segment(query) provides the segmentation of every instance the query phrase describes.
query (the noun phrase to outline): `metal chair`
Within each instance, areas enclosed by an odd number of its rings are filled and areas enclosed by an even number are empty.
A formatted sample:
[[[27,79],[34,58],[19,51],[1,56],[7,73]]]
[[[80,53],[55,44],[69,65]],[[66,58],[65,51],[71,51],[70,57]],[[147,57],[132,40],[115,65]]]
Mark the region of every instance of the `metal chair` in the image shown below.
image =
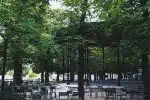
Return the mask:
[[[127,89],[127,95],[129,95],[128,98],[130,100],[136,100],[137,96],[137,90],[133,89]]]
[[[69,93],[67,92],[59,92],[59,100],[61,100],[60,96],[61,97],[62,96],[66,96],[67,98],[67,100],[69,99]],[[65,98],[65,100],[66,100],[66,99]]]
[[[79,99],[79,92],[77,91],[73,91],[72,94],[72,96],[71,100],[77,99],[75,98],[78,97]]]
[[[90,95],[92,98],[92,93],[95,93],[95,97],[99,97],[98,96],[99,89],[98,86],[96,87],[90,87],[89,90]]]
[[[138,86],[137,95],[141,98],[139,99],[144,100],[144,86]]]
[[[127,89],[123,88],[121,90],[119,94],[117,94],[117,98],[118,100],[124,100],[127,99]],[[119,98],[119,99],[118,98]]]
[[[104,89],[106,95],[105,100],[110,100],[111,99],[112,100],[116,100],[116,89],[111,88],[108,88]]]
[[[56,86],[50,86],[50,94],[52,95],[54,93],[56,99]]]
[[[12,87],[13,99],[16,100],[17,99],[18,100],[22,100],[26,98],[26,94],[24,90],[21,86],[14,86]]]

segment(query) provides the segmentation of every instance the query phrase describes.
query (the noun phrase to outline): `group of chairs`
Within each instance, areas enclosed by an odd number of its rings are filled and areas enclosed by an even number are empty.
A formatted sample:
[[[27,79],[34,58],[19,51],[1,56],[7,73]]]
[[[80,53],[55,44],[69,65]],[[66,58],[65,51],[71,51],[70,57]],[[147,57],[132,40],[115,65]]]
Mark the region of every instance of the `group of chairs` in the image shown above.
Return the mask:
[[[64,97],[67,99],[76,100],[74,99],[79,98],[79,93],[77,88],[72,88],[70,87],[69,91],[65,92],[59,92],[57,96],[56,93],[56,87],[52,85],[51,87],[50,85],[50,92],[47,88],[43,87],[42,86],[39,93],[39,85],[33,84],[31,85],[26,85],[16,86],[12,86],[13,98],[13,100],[26,100],[27,97],[28,99],[29,100],[52,100],[56,99],[60,100],[63,96]],[[92,98],[92,94],[95,93],[95,97],[98,97],[98,93],[99,93],[103,94],[100,96],[104,96],[105,100],[144,100],[144,90],[143,86],[138,86],[137,89],[121,88],[119,89],[122,90],[118,93],[116,88],[103,88],[100,86],[99,85],[97,89],[94,89],[89,87],[85,87],[85,93],[89,93],[89,94]]]
[[[33,88],[33,87],[26,86],[20,85],[22,86],[12,86],[12,88],[13,100],[26,100],[27,98],[30,99],[32,98],[33,90],[32,92]]]
[[[66,99],[72,99],[72,100],[76,97],[78,96],[78,92],[73,90],[76,90],[74,89],[73,88],[66,92],[59,92],[57,96],[56,93],[56,86],[51,86],[47,84],[47,86],[51,87],[50,88],[50,92],[45,86],[40,86],[40,92],[39,89],[39,85],[33,84],[29,86],[30,85],[28,85],[12,86],[13,100],[51,100],[56,99],[60,100],[62,96],[67,97]]]
[[[95,93],[95,97],[99,97],[98,96],[99,91],[101,94],[101,96],[104,96],[105,100],[144,100],[144,87],[142,86],[138,86],[137,89],[122,88],[121,87],[117,93],[117,89],[115,88],[103,88],[100,86],[96,89],[97,88],[93,89],[91,87],[90,92],[90,96],[92,96],[92,93]]]

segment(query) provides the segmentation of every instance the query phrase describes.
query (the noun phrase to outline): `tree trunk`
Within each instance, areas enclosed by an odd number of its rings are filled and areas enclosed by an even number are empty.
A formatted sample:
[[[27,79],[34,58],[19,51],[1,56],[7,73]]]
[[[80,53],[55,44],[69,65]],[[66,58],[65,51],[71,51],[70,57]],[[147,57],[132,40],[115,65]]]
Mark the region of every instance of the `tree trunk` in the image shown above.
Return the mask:
[[[86,71],[86,85],[89,85],[89,73],[88,60],[89,56],[88,53],[89,49],[88,51],[88,46],[86,46],[85,49],[85,59]]]
[[[145,47],[144,48],[142,51],[142,69],[143,73],[144,87],[144,93],[145,97],[144,100],[150,100],[150,86],[149,88],[150,80],[149,76],[148,61],[148,47],[149,46]],[[145,9],[143,9],[143,17],[146,22],[149,16],[149,12],[147,8]],[[146,5],[148,1],[149,0],[140,0],[140,3],[142,7],[146,6]]]
[[[45,83],[49,83],[49,72],[47,71],[45,71]]]
[[[67,76],[67,82],[68,80],[67,84],[70,84],[70,73],[68,71]]]
[[[57,73],[57,76],[56,81],[59,82],[59,73]]]
[[[5,71],[7,59],[7,52],[8,40],[4,38],[4,53],[3,57],[4,59],[3,63],[2,76],[2,87],[1,85],[2,96],[4,96],[4,86],[5,78],[5,74],[6,72]]]
[[[94,81],[96,81],[96,71],[94,74]]]
[[[89,73],[89,81],[92,81],[91,77],[91,73]]]
[[[74,74],[75,76],[75,63],[72,63],[72,69],[71,76],[71,80],[73,83],[75,79]]]
[[[45,67],[44,65],[45,71],[45,83],[49,83],[49,69],[48,58],[46,56],[45,61]]]
[[[67,56],[68,62],[68,66],[67,71],[68,69],[67,73],[68,71],[67,76],[67,80],[68,80],[67,84],[70,84],[70,50],[68,46],[68,52]]]
[[[72,59],[73,61],[72,56],[72,50],[70,45],[69,52],[70,50],[69,56],[70,60],[69,58],[70,65],[69,63],[70,69],[70,81],[73,82],[74,82],[74,65]],[[71,41],[70,40],[70,42],[71,42]]]
[[[105,80],[106,79],[105,75],[106,77],[105,72],[103,72],[102,76],[102,80]]]
[[[79,45],[78,49],[79,53],[79,66],[78,70],[79,68],[78,73],[78,84],[79,88],[78,86],[79,94],[79,98],[82,100],[84,100],[84,49],[82,45]]]
[[[62,57],[63,55],[62,59],[62,63],[63,73],[63,83],[65,79],[64,75],[65,76],[64,74],[65,72],[65,59],[64,50],[64,48],[62,53],[63,53]]]
[[[63,73],[63,83],[65,80],[65,73]]]
[[[112,71],[112,81],[114,79],[113,75],[114,75]]]
[[[72,71],[70,75],[70,81],[73,82],[74,82],[74,72]]]
[[[22,84],[23,80],[22,82],[22,67],[21,58],[19,57],[15,57],[14,60],[14,80],[13,80],[16,85],[18,85]]]
[[[71,62],[72,67],[71,67],[70,80],[72,82],[74,82],[74,67],[75,65]]]
[[[99,80],[99,76],[97,71],[96,76],[96,80]]]
[[[85,68],[84,63],[84,49],[82,44],[79,44],[78,48],[79,54],[79,61],[78,76],[78,83],[79,97],[81,100],[84,100],[84,79],[83,81],[84,75],[84,66]],[[84,33],[84,27],[83,26],[85,21],[87,8],[88,6],[88,0],[84,0],[83,3],[82,5],[81,3],[81,11],[82,13],[80,19],[78,32],[78,34],[79,32],[82,37]]]
[[[148,63],[148,48],[146,48],[143,50],[142,61],[142,71],[143,75],[144,87],[144,95],[147,96],[144,100],[149,100],[150,98],[150,86],[149,88],[150,80],[149,76]]]
[[[41,83],[44,83],[44,71],[42,71],[41,74]]]
[[[118,77],[118,86],[122,85],[120,84],[121,78],[120,65],[120,54],[119,43],[117,46],[117,65]]]
[[[105,64],[105,52],[104,45],[102,49],[103,53],[103,61],[101,62],[103,62],[102,75],[102,80],[105,80],[105,74],[104,70]]]
[[[110,81],[112,77],[111,75],[111,72],[108,74],[110,74],[109,77]]]

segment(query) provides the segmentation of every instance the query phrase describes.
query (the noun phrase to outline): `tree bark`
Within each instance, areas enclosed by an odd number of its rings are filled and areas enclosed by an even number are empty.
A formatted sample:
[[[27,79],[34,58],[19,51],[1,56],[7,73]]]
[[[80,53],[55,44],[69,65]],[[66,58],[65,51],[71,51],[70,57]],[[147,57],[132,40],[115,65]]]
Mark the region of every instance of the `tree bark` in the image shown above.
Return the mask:
[[[17,56],[14,58],[14,80],[13,80],[16,85],[18,85],[22,84],[23,80],[22,82],[22,65],[21,58]]]
[[[64,47],[63,49],[63,53],[62,51],[63,55],[62,54],[63,58],[62,56],[62,62],[63,74],[63,83],[65,79],[64,75],[65,77],[64,73],[65,75],[65,58],[64,51]]]
[[[74,72],[73,68],[74,70],[74,65],[72,59],[72,52],[71,45],[69,49],[71,49],[68,51],[70,51],[69,55],[70,61],[69,59],[70,65],[70,81],[73,82],[74,80]],[[71,42],[71,41],[70,40],[70,42]]]
[[[150,100],[150,86],[149,88],[150,81],[149,74],[150,76],[149,72],[148,63],[148,46],[143,48],[142,49],[142,71],[144,83],[144,93],[145,97],[144,100]],[[144,21],[148,21],[147,20],[149,16],[149,12],[147,8],[143,10],[143,15]],[[146,5],[148,0],[140,0],[140,3],[141,7],[147,6]]]
[[[89,56],[88,53],[89,49],[88,51],[88,46],[86,46],[85,49],[85,59],[86,71],[86,76],[87,74],[86,79],[86,85],[89,85],[89,73],[88,60]]]
[[[74,66],[76,66],[72,63],[72,59],[71,61],[71,69],[70,67],[71,71],[70,76],[70,81],[73,82],[74,82]]]
[[[41,74],[41,83],[44,83],[44,71],[42,71]]]
[[[119,45],[117,45],[117,66],[118,78],[118,86],[122,85],[120,84],[121,78],[120,65],[120,52]]]
[[[94,81],[96,81],[96,71],[94,74]]]
[[[57,73],[57,76],[56,81],[59,82],[59,73]]]
[[[99,76],[97,71],[96,74],[96,80],[99,80]]]
[[[82,100],[84,100],[84,49],[82,45],[79,45],[78,49],[79,53],[79,64],[78,77],[78,85],[79,87],[78,86],[79,94],[79,98]]]
[[[73,82],[74,82],[74,72],[72,71],[70,75],[70,81]]]
[[[3,57],[4,59],[3,63],[2,76],[2,87],[1,85],[2,96],[4,96],[4,89],[5,75],[5,71],[7,59],[7,52],[8,40],[4,38],[3,37],[4,41],[4,53]]]
[[[92,81],[91,77],[91,73],[89,73],[89,81]]]
[[[148,63],[148,48],[146,48],[143,50],[142,61],[142,70],[144,85],[144,95],[147,96],[144,100],[149,100],[150,98],[150,86],[149,88],[150,80],[149,76]]]
[[[45,71],[45,83],[49,83],[49,72],[47,71]]]
[[[45,83],[49,83],[49,70],[48,57],[46,57],[45,60],[45,65],[44,63],[45,67],[44,65],[45,75]]]
[[[68,46],[68,55],[67,53],[68,64],[67,73],[68,71],[67,75],[67,79],[68,83],[66,84],[70,84],[70,50]]]
[[[104,45],[102,49],[103,53],[103,62],[102,75],[102,80],[105,80],[105,74],[104,70],[105,64],[105,52]]]
[[[85,68],[84,63],[84,46],[81,44],[78,45],[79,57],[79,61],[78,76],[78,83],[79,97],[81,100],[84,100],[84,66]],[[82,13],[80,19],[78,33],[80,33],[80,36],[84,36],[84,27],[83,26],[85,22],[87,8],[88,6],[88,0],[84,0],[82,5],[81,6],[81,11]]]

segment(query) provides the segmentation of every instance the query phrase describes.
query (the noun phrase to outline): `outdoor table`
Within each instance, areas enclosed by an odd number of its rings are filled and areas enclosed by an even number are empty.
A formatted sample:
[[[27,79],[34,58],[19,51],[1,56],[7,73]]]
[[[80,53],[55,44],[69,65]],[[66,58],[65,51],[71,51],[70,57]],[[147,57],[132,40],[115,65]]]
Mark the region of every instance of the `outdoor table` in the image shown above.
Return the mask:
[[[67,87],[71,87],[78,88],[78,85],[76,84],[69,84],[71,85],[67,85]]]
[[[68,89],[73,92],[77,92],[78,90],[78,85],[74,84],[75,85],[67,85]]]
[[[103,90],[104,88],[105,94],[109,94],[109,91],[112,96],[111,92],[113,91],[114,95],[115,93],[115,98],[118,96],[120,96],[122,92],[122,88],[123,89],[125,88],[123,86],[119,86],[109,85],[100,86],[102,87]]]
[[[102,86],[103,89],[115,89],[116,91],[116,93],[120,93],[122,88],[123,89],[125,88],[122,86],[114,86],[108,85],[110,86],[107,85]]]
[[[71,93],[70,89],[66,86],[64,85],[65,86],[60,86],[56,87],[56,95],[59,96],[64,94],[64,97],[67,92],[69,97],[69,93]]]
[[[125,88],[123,86],[119,86],[107,85],[102,86],[101,84],[102,88],[109,88],[120,89]]]

